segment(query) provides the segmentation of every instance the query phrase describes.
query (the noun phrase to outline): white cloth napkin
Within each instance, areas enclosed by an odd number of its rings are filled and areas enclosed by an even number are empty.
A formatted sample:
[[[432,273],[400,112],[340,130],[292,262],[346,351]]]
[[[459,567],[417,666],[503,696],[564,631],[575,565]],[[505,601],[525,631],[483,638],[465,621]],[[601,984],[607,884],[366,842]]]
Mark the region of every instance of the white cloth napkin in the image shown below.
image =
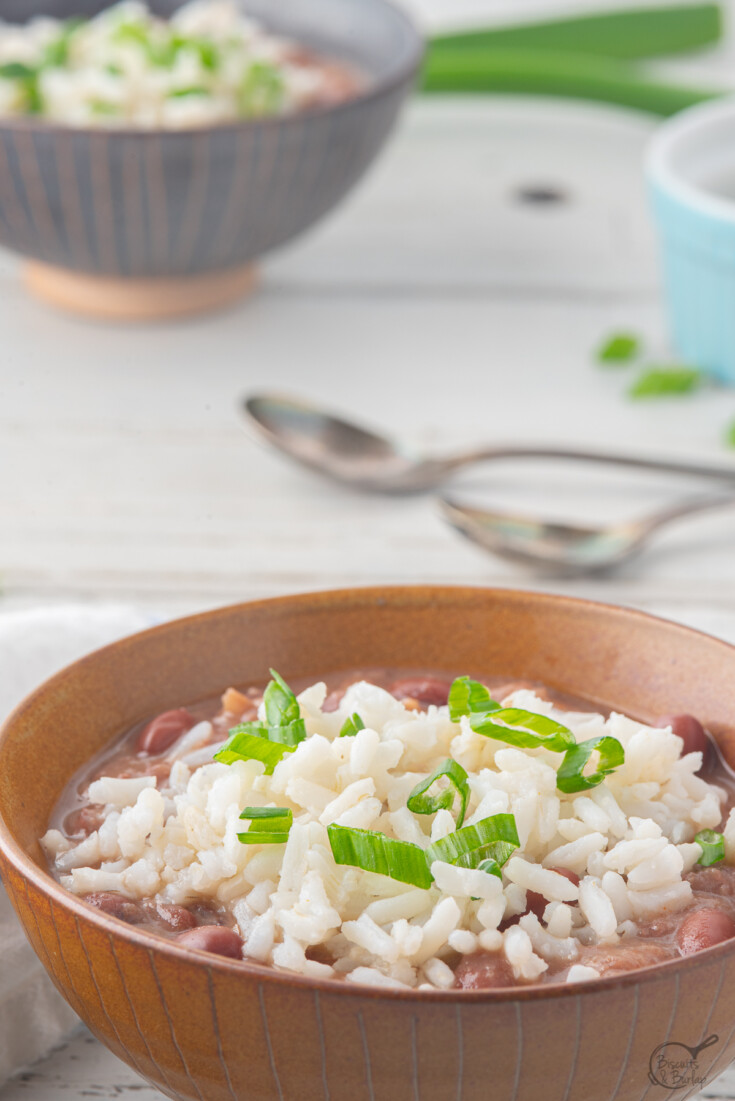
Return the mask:
[[[115,639],[152,625],[157,618],[142,611],[122,606],[105,604],[64,606],[0,614],[0,718],[4,718],[19,701],[43,680],[76,658]],[[76,1016],[57,992],[24,936],[4,890],[0,884],[0,1085],[11,1074],[46,1054],[77,1022]]]

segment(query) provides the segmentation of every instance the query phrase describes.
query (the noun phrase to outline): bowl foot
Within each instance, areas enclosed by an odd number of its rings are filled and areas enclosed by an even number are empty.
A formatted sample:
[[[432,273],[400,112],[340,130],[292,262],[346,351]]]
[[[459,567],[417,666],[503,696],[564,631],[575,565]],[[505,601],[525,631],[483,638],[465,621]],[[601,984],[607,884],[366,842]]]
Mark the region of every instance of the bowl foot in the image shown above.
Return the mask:
[[[99,319],[127,321],[149,321],[203,313],[223,308],[252,292],[256,279],[255,268],[250,265],[201,275],[172,278],[121,278],[67,270],[31,260],[25,267],[25,284],[32,294],[44,301],[68,311]]]

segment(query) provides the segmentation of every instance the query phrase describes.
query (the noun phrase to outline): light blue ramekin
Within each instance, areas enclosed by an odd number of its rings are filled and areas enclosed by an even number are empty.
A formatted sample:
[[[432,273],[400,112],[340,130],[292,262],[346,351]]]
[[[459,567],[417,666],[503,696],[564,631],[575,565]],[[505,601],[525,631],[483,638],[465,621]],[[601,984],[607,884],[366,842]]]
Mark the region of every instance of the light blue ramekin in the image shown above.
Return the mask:
[[[681,359],[708,372],[724,382],[735,385],[735,98],[728,97],[696,106],[677,115],[659,127],[648,149],[646,173],[661,240],[666,291],[674,346]]]

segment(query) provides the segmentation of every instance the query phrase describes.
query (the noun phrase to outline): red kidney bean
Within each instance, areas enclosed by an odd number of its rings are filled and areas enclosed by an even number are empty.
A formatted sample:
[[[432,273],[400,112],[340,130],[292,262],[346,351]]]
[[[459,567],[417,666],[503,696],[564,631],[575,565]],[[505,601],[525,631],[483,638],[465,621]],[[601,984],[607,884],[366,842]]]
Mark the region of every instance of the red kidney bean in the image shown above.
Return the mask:
[[[342,688],[343,689],[337,689],[329,693],[322,704],[322,711],[326,713],[330,713],[337,710],[345,693],[346,689]]]
[[[515,985],[514,975],[510,964],[501,956],[488,953],[478,953],[463,957],[456,969],[455,976],[457,985],[463,989],[470,990],[477,990],[509,987]]]
[[[527,905],[527,910],[535,914],[540,920],[549,901],[541,894],[533,891],[527,891],[526,899]],[[569,869],[561,867],[554,867],[549,869],[561,875],[571,882],[577,887],[579,884],[579,876],[574,872]]]
[[[548,904],[548,900],[542,895],[536,892],[528,890],[526,897],[527,912],[532,912],[540,921],[543,916],[545,909]]]
[[[236,959],[242,959],[242,938],[232,929],[221,926],[207,925],[188,930],[179,934],[176,938],[177,942],[184,946]]]
[[[684,743],[682,753],[686,754],[694,752],[701,752],[703,756],[703,765],[707,760],[711,747],[710,740],[702,725],[694,716],[687,714],[661,716],[656,723],[657,727],[671,726],[673,733],[682,739]]]
[[[175,932],[182,932],[196,927],[196,919],[192,913],[183,906],[161,902],[157,902],[150,905],[151,914],[155,916],[170,929]]]
[[[146,919],[144,909],[135,901],[115,892],[95,892],[83,897],[85,901],[106,913],[130,924],[142,924]]]
[[[452,681],[442,678],[431,676],[402,678],[394,682],[389,689],[390,693],[399,700],[411,698],[426,706],[433,705],[439,706],[446,705]]]
[[[676,936],[676,942],[682,954],[687,955],[718,944],[735,936],[735,920],[725,911],[718,909],[700,909],[688,915],[681,924]]]
[[[194,726],[196,719],[184,708],[165,712],[159,715],[145,726],[138,739],[138,750],[149,755],[157,755],[168,749],[183,734]]]

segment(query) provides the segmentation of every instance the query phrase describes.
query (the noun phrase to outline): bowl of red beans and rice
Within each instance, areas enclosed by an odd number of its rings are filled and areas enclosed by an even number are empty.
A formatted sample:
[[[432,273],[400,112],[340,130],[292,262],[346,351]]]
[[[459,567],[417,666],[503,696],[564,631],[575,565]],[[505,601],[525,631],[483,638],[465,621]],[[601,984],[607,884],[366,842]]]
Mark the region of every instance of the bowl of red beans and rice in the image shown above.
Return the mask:
[[[164,625],[92,654],[43,685],[9,718],[0,737],[0,871],[30,942],[71,1005],[112,1050],[171,1097],[369,1098],[515,1097],[643,1098],[650,1089],[675,1086],[702,1089],[735,1055],[735,814],[731,824],[735,649],[724,643],[638,612],[551,596],[484,589],[398,587],[312,594],[236,606]]]

